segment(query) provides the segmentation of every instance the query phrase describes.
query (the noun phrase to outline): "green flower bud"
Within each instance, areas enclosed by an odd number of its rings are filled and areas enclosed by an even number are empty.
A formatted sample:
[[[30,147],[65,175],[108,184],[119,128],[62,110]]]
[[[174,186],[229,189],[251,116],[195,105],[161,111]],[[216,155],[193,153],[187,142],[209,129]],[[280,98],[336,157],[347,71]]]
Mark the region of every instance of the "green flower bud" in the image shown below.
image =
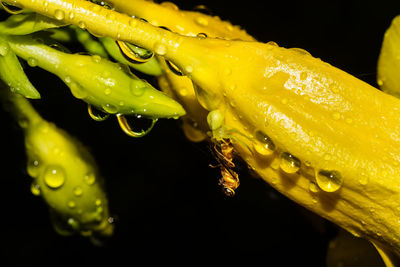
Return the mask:
[[[134,115],[133,114],[145,116],[149,118],[169,118],[182,116],[186,113],[180,104],[167,96],[162,92],[157,90],[145,81],[140,79],[125,69],[119,64],[111,62],[97,55],[91,56],[75,54],[70,54],[59,51],[25,36],[6,36],[8,42],[17,55],[25,59],[34,58],[38,66],[59,76],[69,87],[74,96],[110,114]]]

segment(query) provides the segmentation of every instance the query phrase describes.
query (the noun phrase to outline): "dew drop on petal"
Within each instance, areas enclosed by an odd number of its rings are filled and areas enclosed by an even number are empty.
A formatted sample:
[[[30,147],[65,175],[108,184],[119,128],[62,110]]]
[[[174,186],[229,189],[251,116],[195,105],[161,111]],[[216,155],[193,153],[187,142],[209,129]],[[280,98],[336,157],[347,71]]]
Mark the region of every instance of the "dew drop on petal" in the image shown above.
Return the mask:
[[[297,172],[300,168],[301,164],[300,160],[291,154],[287,152],[283,152],[281,155],[280,167],[282,171],[286,172],[284,173],[292,174]]]
[[[44,172],[44,176],[43,178],[45,183],[49,188],[53,189],[57,189],[61,187],[65,182],[66,176],[64,169],[62,167],[55,165],[51,166],[48,166]]]
[[[340,173],[340,172],[333,170],[319,170],[316,176],[316,180],[318,185],[323,191],[328,192],[334,192],[338,190],[342,185],[343,183],[343,179]]]
[[[63,10],[57,9],[56,8],[54,15],[54,17],[58,20],[63,20],[65,18],[65,14]]]

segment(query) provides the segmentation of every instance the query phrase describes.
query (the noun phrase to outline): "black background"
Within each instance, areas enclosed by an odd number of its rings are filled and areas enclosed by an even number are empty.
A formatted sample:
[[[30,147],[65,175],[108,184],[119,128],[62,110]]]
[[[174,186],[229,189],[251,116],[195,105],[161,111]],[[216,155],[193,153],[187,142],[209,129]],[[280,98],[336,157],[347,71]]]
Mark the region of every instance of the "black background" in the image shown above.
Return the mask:
[[[221,263],[225,266],[233,262],[247,262],[246,266],[255,266],[256,262],[265,266],[324,266],[328,242],[335,233],[335,227],[324,221],[317,221],[300,207],[279,194],[262,181],[251,177],[244,171],[240,175],[241,185],[234,198],[228,199],[221,193],[217,183],[219,175],[218,170],[209,167],[209,163],[215,163],[206,145],[189,143],[183,135],[177,120],[161,120],[149,135],[141,139],[130,138],[121,131],[114,117],[102,123],[91,120],[86,111],[86,105],[73,97],[59,79],[38,69],[26,68],[33,82],[42,94],[42,101],[34,101],[37,108],[46,119],[65,129],[88,146],[95,156],[106,181],[111,211],[117,219],[115,234],[103,247],[95,247],[84,237],[61,237],[52,230],[47,208],[43,201],[30,193],[30,179],[25,172],[25,158],[22,133],[8,115],[1,110],[0,116],[2,136],[1,143],[2,149],[0,195],[1,212],[0,243],[1,266],[20,266],[54,264],[58,266],[97,266],[102,263],[118,266],[148,265],[160,260],[165,264],[184,263],[189,266],[200,263],[208,264]],[[400,14],[400,5],[399,1],[237,1],[214,1],[187,0],[175,2],[182,8],[190,9],[199,4],[204,4],[215,14],[235,24],[239,24],[260,41],[265,42],[272,40],[285,47],[299,47],[375,86],[377,60],[384,32],[396,14]]]

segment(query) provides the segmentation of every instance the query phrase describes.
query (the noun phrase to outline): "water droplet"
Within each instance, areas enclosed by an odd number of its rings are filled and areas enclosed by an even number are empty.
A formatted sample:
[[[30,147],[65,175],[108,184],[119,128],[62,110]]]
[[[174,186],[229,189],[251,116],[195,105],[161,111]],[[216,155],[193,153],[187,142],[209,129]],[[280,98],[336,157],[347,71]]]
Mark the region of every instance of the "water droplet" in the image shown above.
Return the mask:
[[[363,173],[361,173],[361,176],[359,180],[360,184],[364,185],[368,184],[369,180],[369,177]]]
[[[224,115],[221,111],[217,109],[217,110],[210,111],[207,116],[207,122],[211,130],[214,131],[222,127],[224,120]]]
[[[324,160],[327,161],[328,161],[332,159],[332,155],[330,154],[325,154],[324,156]]]
[[[118,112],[118,108],[115,106],[111,104],[104,104],[106,105],[102,105],[103,110],[108,113],[110,114],[114,114]]]
[[[316,180],[318,185],[323,191],[330,192],[334,192],[338,190],[342,185],[343,183],[343,179],[341,175],[338,171],[324,170],[319,170],[316,176]]]
[[[95,204],[96,206],[100,206],[102,203],[101,198],[100,200],[99,198],[95,200]]]
[[[135,97],[139,97],[143,95],[145,91],[146,87],[142,84],[138,84],[134,81],[132,81],[130,85],[130,91]]]
[[[290,174],[296,173],[300,168],[301,164],[300,160],[291,154],[287,152],[283,152],[281,155],[280,167],[282,171],[283,171]]]
[[[273,41],[269,41],[268,43],[267,41],[267,45],[275,46],[278,47],[278,44],[277,43]]]
[[[21,128],[26,129],[29,125],[29,121],[28,119],[23,117],[23,118],[18,119],[18,124]]]
[[[171,2],[167,1],[163,2],[160,5],[166,8],[173,10],[179,10],[178,6],[175,4]]]
[[[116,42],[121,51],[125,58],[126,59],[132,63],[144,63],[150,60],[153,56],[153,52],[150,51],[135,45],[131,44],[121,41],[117,40]]]
[[[65,14],[63,10],[56,9],[54,15],[57,20],[63,20],[65,18]]]
[[[140,116],[125,116],[121,114],[117,114],[117,119],[122,130],[128,135],[132,137],[142,137],[149,133],[151,131],[158,119],[150,119],[143,118]],[[137,131],[134,130],[135,120],[140,120],[143,119],[148,121],[150,120],[151,124],[144,129]]]
[[[346,118],[345,121],[346,123],[350,124],[354,121],[350,118]]]
[[[137,19],[133,18],[129,20],[129,25],[132,27],[136,27],[137,25]]]
[[[309,52],[301,48],[290,48],[291,51],[294,51],[300,54],[305,55],[311,55]]]
[[[377,82],[378,85],[381,86],[383,85],[383,80],[382,79],[378,79]]]
[[[87,97],[87,93],[85,89],[78,84],[74,82],[69,82],[71,83],[67,83],[68,87],[69,87],[72,94],[72,95],[78,99],[85,99],[83,98]],[[64,79],[67,80],[67,78]]]
[[[106,95],[110,95],[111,93],[111,89],[110,88],[106,88],[104,91],[105,96]]]
[[[45,171],[44,174],[44,181],[47,186],[52,189],[56,189],[61,187],[64,183],[66,178],[66,176],[65,172],[63,168],[59,166],[54,165],[52,166],[48,166]]]
[[[205,17],[203,16],[199,16],[195,18],[195,21],[198,25],[203,26],[207,26],[208,24],[208,19]]]
[[[341,114],[338,112],[334,112],[332,115],[333,119],[335,120],[339,120],[341,118]]]
[[[161,56],[165,55],[167,51],[167,47],[164,44],[160,43],[156,43],[154,47],[154,49],[155,53]]]
[[[91,185],[93,185],[95,183],[96,179],[96,177],[94,173],[93,172],[89,172],[91,173],[87,173],[84,177],[84,180],[86,184]]]
[[[206,33],[200,32],[202,33],[198,33],[197,36],[199,39],[204,39],[208,37]]]
[[[111,12],[106,15],[107,20],[110,20],[111,21],[115,19],[115,15]]]
[[[317,184],[313,182],[310,182],[309,186],[309,190],[314,193],[315,193],[319,192],[319,188]]]
[[[10,48],[9,47],[8,43],[4,42],[1,42],[0,45],[0,55],[2,56],[6,56],[8,53]]]
[[[70,12],[69,15],[69,19],[71,19],[72,20],[75,16],[76,15],[72,12]]]
[[[36,196],[39,196],[41,193],[39,184],[35,183],[37,182],[32,182],[34,183],[31,183],[31,187],[30,189],[32,194]]]
[[[260,131],[256,131],[255,136],[256,140],[260,143],[258,143],[254,146],[255,152],[262,156],[268,156],[272,155],[275,150],[275,145],[269,136]]]
[[[84,21],[80,21],[79,20],[78,25],[81,29],[85,29],[86,27],[86,25]]]
[[[224,74],[227,76],[232,74],[232,70],[233,69],[227,68],[224,70]]]
[[[186,69],[185,67],[187,73],[192,73],[193,71],[193,67],[189,65],[187,67],[186,65]]]
[[[99,55],[92,55],[91,57],[93,62],[96,63],[100,63],[102,59]]]
[[[37,59],[33,58],[34,57],[29,57],[27,60],[28,65],[31,67],[35,67],[39,64],[38,63]]]
[[[166,63],[169,69],[176,75],[180,76],[184,76],[183,72],[178,68],[175,64],[168,60],[166,60]]]
[[[0,1],[0,5],[2,6],[5,11],[11,14],[16,15],[21,13],[25,10],[24,9],[14,6],[2,1]]]
[[[72,80],[70,76],[66,76],[64,79],[65,83],[67,83],[67,84],[71,82]]]
[[[76,203],[75,202],[71,200],[72,201],[68,201],[67,203],[67,206],[72,209],[76,207]]]
[[[89,104],[88,107],[88,112],[91,118],[96,121],[102,121],[106,120],[109,116],[109,114],[103,112]]]
[[[304,71],[300,73],[300,79],[302,80],[306,80],[308,76],[308,73],[305,71]]]
[[[83,194],[83,190],[82,187],[78,186],[76,186],[73,190],[73,194],[78,197],[82,195]]]
[[[27,171],[28,175],[29,175],[33,178],[35,178],[39,176],[40,169],[40,165],[38,160],[30,160],[27,165]]]

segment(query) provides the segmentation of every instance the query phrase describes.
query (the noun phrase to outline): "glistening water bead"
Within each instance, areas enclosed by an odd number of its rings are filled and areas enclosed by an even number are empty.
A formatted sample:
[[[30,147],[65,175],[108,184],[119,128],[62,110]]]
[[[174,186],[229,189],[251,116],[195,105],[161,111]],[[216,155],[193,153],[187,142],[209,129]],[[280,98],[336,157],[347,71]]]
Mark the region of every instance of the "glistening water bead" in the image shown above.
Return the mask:
[[[283,152],[281,155],[280,167],[283,172],[290,174],[296,173],[299,170],[301,165],[301,161],[297,158],[291,154],[287,152]]]
[[[258,141],[254,146],[254,148],[255,152],[261,156],[269,156],[273,154],[275,150],[275,145],[269,136],[260,131],[256,131],[255,136],[256,140]]]
[[[316,181],[318,185],[323,191],[328,192],[334,192],[338,190],[342,185],[343,183],[343,179],[341,175],[338,171],[332,170],[319,170],[316,176]]]
[[[43,178],[45,183],[48,187],[52,189],[56,189],[60,187],[64,184],[66,176],[65,172],[63,168],[59,166],[48,166],[43,174],[44,176]]]

